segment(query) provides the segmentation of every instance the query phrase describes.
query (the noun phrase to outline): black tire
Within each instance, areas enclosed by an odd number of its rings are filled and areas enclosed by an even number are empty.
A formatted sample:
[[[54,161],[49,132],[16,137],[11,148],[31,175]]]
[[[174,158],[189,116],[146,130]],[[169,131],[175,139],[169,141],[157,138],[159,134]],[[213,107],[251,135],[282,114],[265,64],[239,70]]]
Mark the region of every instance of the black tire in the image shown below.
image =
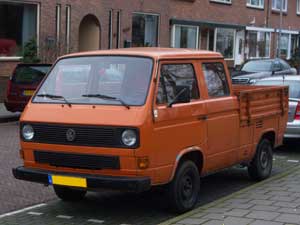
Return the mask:
[[[252,161],[248,167],[248,172],[250,177],[256,181],[260,181],[270,177],[272,171],[273,163],[273,148],[271,142],[267,139],[262,139],[258,145],[257,148],[256,153]]]
[[[200,177],[198,169],[193,161],[183,161],[179,166],[176,171],[175,177],[171,183],[167,187],[167,193],[170,209],[174,212],[179,213],[183,213],[190,210],[194,208],[198,200],[200,188]]]
[[[87,191],[85,190],[72,189],[72,188],[62,186],[58,186],[54,185],[54,189],[55,193],[60,199],[64,201],[68,201],[73,202],[83,200],[85,196]]]

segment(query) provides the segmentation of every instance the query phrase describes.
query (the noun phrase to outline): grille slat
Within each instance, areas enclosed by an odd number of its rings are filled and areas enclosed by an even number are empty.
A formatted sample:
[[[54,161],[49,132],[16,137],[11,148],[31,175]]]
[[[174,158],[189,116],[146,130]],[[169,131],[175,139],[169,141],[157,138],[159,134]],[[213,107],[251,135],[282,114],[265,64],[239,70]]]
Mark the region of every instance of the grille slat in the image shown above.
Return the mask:
[[[104,169],[120,169],[120,162],[119,157],[115,156],[102,156],[96,155],[76,154],[62,153],[54,152],[38,151],[34,151],[34,157],[36,162],[44,164],[48,164],[52,166],[72,168],[89,169],[97,170]]]

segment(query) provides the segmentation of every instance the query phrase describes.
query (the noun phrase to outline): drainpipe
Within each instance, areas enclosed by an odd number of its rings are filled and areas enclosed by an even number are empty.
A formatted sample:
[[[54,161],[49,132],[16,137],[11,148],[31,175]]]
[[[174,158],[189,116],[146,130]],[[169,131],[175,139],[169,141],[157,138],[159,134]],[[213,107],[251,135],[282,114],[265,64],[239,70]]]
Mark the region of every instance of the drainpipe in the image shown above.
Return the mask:
[[[281,0],[280,16],[280,22],[279,35],[277,41],[277,57],[281,56],[280,55],[281,43],[282,30],[283,18],[283,6],[284,2],[285,1]]]

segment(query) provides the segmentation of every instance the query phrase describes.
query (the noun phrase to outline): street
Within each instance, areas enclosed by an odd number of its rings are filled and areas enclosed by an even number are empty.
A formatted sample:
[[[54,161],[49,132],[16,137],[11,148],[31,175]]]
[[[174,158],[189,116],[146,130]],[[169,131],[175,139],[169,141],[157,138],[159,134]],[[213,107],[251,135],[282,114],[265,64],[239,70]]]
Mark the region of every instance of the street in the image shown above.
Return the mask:
[[[1,161],[0,168],[0,172],[1,178],[0,183],[0,224],[18,225],[49,224],[118,224],[147,225],[158,224],[175,216],[174,214],[167,212],[164,200],[159,189],[145,194],[121,193],[117,192],[89,193],[83,202],[75,203],[66,203],[57,199],[53,192],[51,187],[45,187],[41,185],[33,183],[25,182],[14,179],[11,173],[11,168],[15,167],[23,163],[19,158],[19,143],[18,122],[0,124],[0,157]],[[202,179],[201,197],[197,206],[202,206],[206,204],[238,191],[255,183],[248,178],[246,169],[242,168],[231,168]],[[287,143],[289,144],[275,151],[273,175],[281,173],[294,167],[299,166],[300,155],[298,143]],[[38,207],[22,212],[17,213],[10,216],[1,216],[7,213],[41,203],[46,203]]]

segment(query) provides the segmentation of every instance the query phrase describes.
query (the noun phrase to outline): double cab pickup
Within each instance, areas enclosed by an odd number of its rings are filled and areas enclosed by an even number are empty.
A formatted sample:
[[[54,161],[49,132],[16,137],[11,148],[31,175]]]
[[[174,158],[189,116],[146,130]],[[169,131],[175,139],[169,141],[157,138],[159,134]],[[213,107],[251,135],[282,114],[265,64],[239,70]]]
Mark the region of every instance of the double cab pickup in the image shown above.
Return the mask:
[[[14,178],[53,186],[58,197],[66,201],[81,200],[89,190],[94,191],[106,189],[114,189],[138,192],[143,192],[159,185],[166,190],[166,196],[172,209],[180,213],[191,210],[198,201],[201,177],[237,164],[248,167],[249,177],[259,181],[268,178],[272,172],[273,149],[282,143],[288,117],[288,86],[233,86],[222,54],[214,52],[182,49],[154,48],[133,48],[72,54],[59,58],[41,84],[22,114],[20,121],[21,148],[20,153],[25,165],[13,169]]]

